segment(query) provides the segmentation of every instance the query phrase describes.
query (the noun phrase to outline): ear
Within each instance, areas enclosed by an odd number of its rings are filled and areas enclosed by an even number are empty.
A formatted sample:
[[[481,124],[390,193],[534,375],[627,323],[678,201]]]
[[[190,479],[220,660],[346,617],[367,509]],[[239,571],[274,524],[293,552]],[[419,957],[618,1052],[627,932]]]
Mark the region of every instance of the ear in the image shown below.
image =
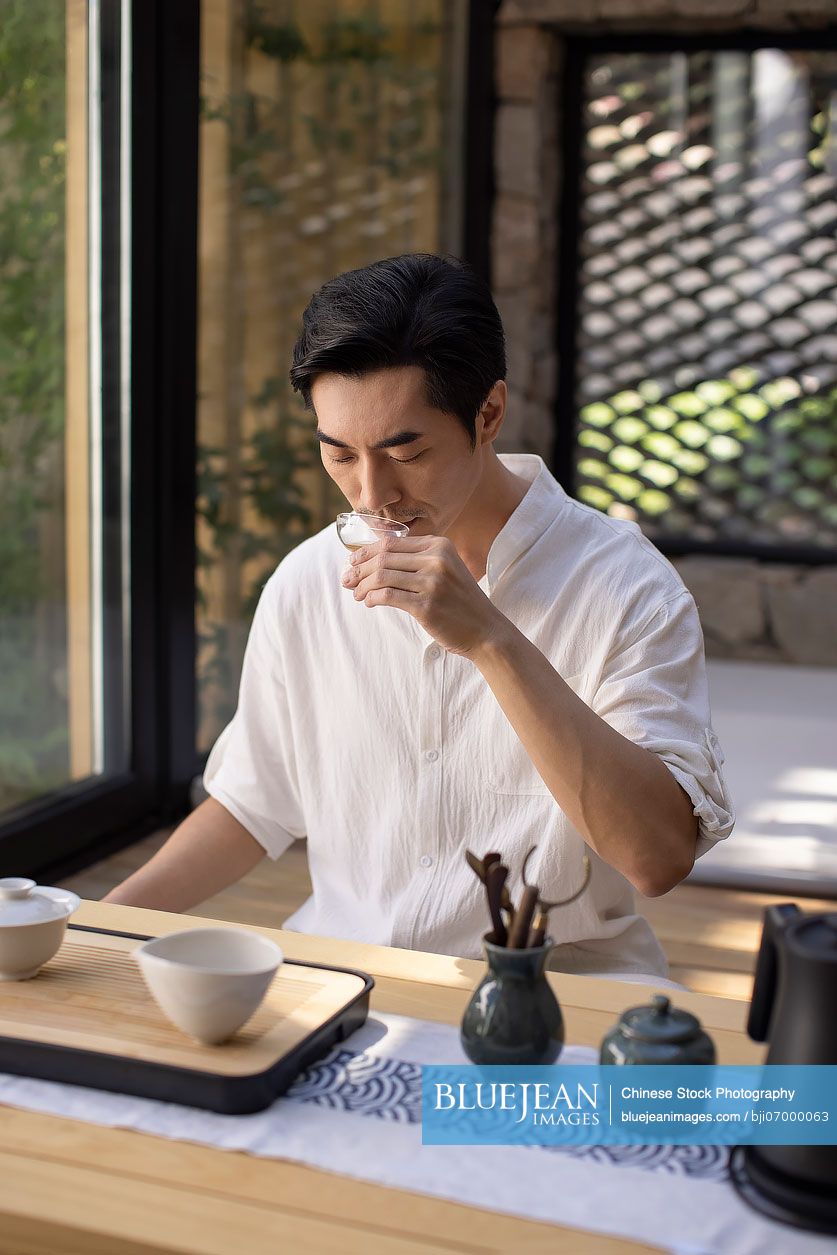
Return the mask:
[[[484,445],[493,442],[499,433],[505,416],[507,400],[507,386],[504,380],[498,380],[491,389],[479,411],[476,428],[478,445]]]

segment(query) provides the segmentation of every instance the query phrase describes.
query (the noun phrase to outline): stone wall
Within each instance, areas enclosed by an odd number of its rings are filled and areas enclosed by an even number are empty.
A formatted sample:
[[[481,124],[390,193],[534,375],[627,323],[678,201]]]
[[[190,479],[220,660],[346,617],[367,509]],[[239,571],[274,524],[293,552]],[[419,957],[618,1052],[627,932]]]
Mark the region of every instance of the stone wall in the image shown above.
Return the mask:
[[[808,568],[743,559],[694,556],[673,561],[694,597],[700,613],[708,656],[801,664],[837,666],[837,567]]]
[[[503,434],[505,448],[551,455],[558,365],[555,348],[556,262],[560,161],[555,159],[559,144],[558,98],[560,86],[561,44],[551,30],[528,25],[499,30],[496,66],[497,109],[495,125],[495,197],[492,228],[492,285],[507,335],[510,394],[509,419]]]
[[[549,459],[553,450],[558,363],[556,352],[557,258],[561,179],[559,131],[564,35],[649,31],[674,32],[820,29],[837,19],[837,0],[504,0],[498,12],[496,38],[495,197],[492,226],[493,288],[507,334],[511,406],[499,449],[536,452]],[[709,655],[837,666],[837,567],[812,569],[730,558],[686,558],[675,562],[699,605]]]

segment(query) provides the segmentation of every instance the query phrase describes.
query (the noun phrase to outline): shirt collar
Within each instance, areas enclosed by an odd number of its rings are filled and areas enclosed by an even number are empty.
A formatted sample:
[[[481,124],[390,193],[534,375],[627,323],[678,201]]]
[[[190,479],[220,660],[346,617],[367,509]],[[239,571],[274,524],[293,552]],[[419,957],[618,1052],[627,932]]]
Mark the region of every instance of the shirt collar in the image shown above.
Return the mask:
[[[490,592],[508,568],[534,544],[554,521],[567,499],[566,494],[551,474],[540,456],[528,454],[500,454],[499,459],[508,470],[529,481],[530,486],[523,498],[493,541],[488,553],[485,577],[479,582]]]

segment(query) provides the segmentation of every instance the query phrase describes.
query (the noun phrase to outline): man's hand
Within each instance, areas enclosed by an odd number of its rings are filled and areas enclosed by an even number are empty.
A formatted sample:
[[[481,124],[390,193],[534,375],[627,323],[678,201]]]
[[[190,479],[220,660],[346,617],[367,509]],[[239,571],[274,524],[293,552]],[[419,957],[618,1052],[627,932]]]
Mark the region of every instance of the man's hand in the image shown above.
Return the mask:
[[[354,598],[369,607],[388,606],[407,611],[443,647],[451,653],[466,655],[488,643],[507,621],[481,590],[450,541],[443,537],[387,537],[352,553],[350,569],[343,576],[344,587],[354,590]]]

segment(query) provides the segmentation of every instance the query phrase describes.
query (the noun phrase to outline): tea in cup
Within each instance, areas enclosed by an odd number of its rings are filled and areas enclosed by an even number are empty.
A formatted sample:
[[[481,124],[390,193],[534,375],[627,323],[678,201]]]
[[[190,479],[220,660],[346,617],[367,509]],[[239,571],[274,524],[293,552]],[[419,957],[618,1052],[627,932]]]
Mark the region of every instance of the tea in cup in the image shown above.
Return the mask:
[[[353,553],[365,545],[374,543],[386,537],[405,538],[409,533],[409,526],[382,517],[364,513],[349,512],[338,514],[336,524],[338,535],[344,546]]]

